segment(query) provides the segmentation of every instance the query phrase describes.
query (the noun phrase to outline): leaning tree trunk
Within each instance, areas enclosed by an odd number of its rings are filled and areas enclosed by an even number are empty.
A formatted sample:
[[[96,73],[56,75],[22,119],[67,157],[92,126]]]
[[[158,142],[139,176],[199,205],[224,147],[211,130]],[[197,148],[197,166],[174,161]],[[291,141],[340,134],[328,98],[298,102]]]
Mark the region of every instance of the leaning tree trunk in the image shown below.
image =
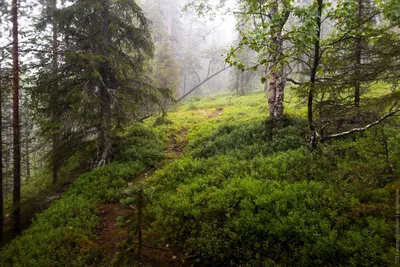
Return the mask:
[[[13,166],[14,164],[13,173],[14,178],[13,191],[13,230],[14,234],[18,234],[21,230],[20,219],[20,198],[21,176],[21,161],[20,134],[19,111],[19,54],[18,47],[19,49],[18,28],[18,0],[12,0],[12,24],[13,26],[12,31],[13,45],[12,49],[13,67]]]

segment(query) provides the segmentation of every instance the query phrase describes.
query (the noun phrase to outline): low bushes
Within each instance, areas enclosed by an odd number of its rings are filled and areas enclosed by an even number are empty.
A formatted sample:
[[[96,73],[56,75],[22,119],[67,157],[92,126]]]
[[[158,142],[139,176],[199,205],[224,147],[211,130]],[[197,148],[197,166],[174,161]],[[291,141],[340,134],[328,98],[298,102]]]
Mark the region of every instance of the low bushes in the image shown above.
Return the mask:
[[[357,207],[359,200],[351,193],[342,192],[333,186],[318,182],[310,182],[288,183],[284,181],[262,180],[251,177],[234,177],[221,182],[211,175],[204,175],[178,185],[175,191],[171,191],[158,195],[152,210],[156,217],[156,227],[165,231],[172,240],[189,254],[197,256],[201,265],[212,266],[242,265],[261,266],[283,265],[288,266],[359,266],[360,261],[374,266],[381,264],[390,254],[385,245],[390,235],[390,224],[386,219],[369,216],[362,216],[358,218],[342,217]]]
[[[107,202],[118,201],[121,197],[121,191],[129,181],[145,168],[143,164],[134,162],[123,164],[111,164],[100,169],[81,175],[78,179],[64,194],[61,200],[57,201],[48,209],[37,216],[31,226],[9,244],[0,251],[1,266],[81,266],[90,265],[98,256],[98,247],[91,241],[95,239],[95,232],[98,221],[97,208],[99,204]]]
[[[271,154],[275,152],[296,149],[306,144],[304,138],[305,134],[303,121],[299,119],[291,119],[285,121],[283,128],[276,130],[270,134],[270,128],[264,120],[248,123],[229,123],[221,125],[213,134],[204,135],[198,134],[199,137],[190,143],[190,149],[193,157],[204,158],[220,155],[229,154],[241,159],[250,159],[259,154],[266,155]]]
[[[98,224],[97,207],[103,203],[118,202],[122,196],[122,190],[139,174],[159,160],[162,144],[148,129],[136,129],[121,139],[121,153],[116,157],[123,163],[113,163],[80,176],[64,193],[62,199],[55,202],[45,211],[37,215],[31,226],[0,251],[0,266],[83,266],[92,265],[99,260],[99,249],[95,242],[96,238],[96,228]],[[135,144],[135,151],[130,149]]]
[[[154,227],[167,235],[170,241],[196,259],[199,266],[380,266],[393,264],[394,254],[391,215],[391,186],[380,188],[372,182],[371,172],[384,173],[385,159],[361,152],[377,147],[376,139],[370,137],[370,133],[353,137],[343,141],[336,141],[321,147],[319,152],[310,151],[305,140],[302,122],[290,121],[273,134],[270,142],[265,124],[261,122],[238,124],[227,122],[210,134],[197,133],[191,135],[190,146],[187,154],[158,172],[152,177],[149,185],[156,189],[150,211],[155,218]],[[363,179],[349,180],[349,176],[362,173],[356,172],[357,168],[365,168],[365,162],[379,160],[363,175],[368,183],[357,183]],[[345,161],[351,162],[354,169],[349,169]],[[388,145],[396,146],[395,140],[389,140]],[[393,157],[393,172],[398,171]]]

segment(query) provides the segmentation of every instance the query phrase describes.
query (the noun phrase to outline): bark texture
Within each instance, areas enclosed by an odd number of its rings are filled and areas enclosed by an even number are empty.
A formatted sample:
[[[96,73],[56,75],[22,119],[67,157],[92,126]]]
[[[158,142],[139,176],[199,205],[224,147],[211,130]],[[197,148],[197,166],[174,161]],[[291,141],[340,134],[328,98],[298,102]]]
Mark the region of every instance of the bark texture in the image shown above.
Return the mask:
[[[3,133],[2,124],[2,116],[3,118],[2,109],[2,105],[3,101],[2,97],[2,93],[5,88],[3,88],[3,84],[1,76],[0,79],[0,244],[2,244],[4,239],[3,240],[4,224],[4,202],[3,181],[3,144],[2,131]],[[4,50],[2,54],[2,58],[4,58]],[[1,67],[1,63],[0,66],[0,71],[2,70]]]
[[[313,64],[310,77],[310,85],[308,97],[308,105],[307,103],[308,111],[308,120],[309,128],[311,132],[312,136],[310,142],[311,148],[316,148],[317,142],[317,134],[314,122],[313,113],[313,103],[315,91],[315,87],[316,77],[318,69],[320,57],[320,48],[321,26],[322,22],[321,20],[323,4],[323,0],[317,0],[318,7],[318,11],[316,21],[316,30],[317,28],[316,36],[316,40],[314,44],[314,55]]]
[[[14,167],[13,174],[14,178],[13,193],[13,230],[14,234],[19,234],[21,230],[20,217],[20,198],[21,176],[21,158],[20,135],[19,100],[19,53],[18,48],[19,48],[18,25],[18,0],[12,0],[12,28],[13,48],[12,46],[13,70],[13,161]]]

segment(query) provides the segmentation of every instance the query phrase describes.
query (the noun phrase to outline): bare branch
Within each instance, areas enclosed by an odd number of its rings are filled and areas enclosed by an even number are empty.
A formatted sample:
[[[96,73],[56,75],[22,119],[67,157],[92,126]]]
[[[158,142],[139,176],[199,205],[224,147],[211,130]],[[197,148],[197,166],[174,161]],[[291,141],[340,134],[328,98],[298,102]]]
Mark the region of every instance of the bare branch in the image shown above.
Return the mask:
[[[228,66],[226,67],[214,74],[207,78],[203,81],[201,82],[190,90],[185,94],[179,98],[175,100],[175,102],[179,102],[189,95],[190,94],[197,89],[202,85],[208,81],[221,73],[230,68],[230,66]]]
[[[199,81],[200,84],[201,81],[200,77],[193,67],[191,68],[197,77]]]
[[[376,121],[369,124],[364,127],[360,128],[355,128],[351,130],[344,132],[336,134],[328,135],[329,136],[324,136],[321,138],[321,142],[332,139],[342,137],[347,136],[354,133],[361,132],[362,132],[370,128],[379,124],[386,119],[394,115],[399,112],[400,112],[400,108],[397,108],[397,109],[393,111],[388,113],[380,118]]]
[[[296,85],[300,85],[300,86],[305,84],[294,80],[290,78],[286,78],[286,81],[288,81]]]

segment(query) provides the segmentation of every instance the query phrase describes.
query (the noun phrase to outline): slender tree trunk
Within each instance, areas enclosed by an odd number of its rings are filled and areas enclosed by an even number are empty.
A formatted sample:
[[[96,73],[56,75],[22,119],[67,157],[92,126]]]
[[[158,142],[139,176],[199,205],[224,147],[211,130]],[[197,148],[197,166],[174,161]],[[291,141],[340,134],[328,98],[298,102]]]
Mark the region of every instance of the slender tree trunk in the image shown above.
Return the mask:
[[[12,53],[13,61],[13,163],[14,167],[13,174],[14,178],[13,191],[13,213],[14,225],[13,230],[14,234],[18,234],[21,230],[20,219],[20,198],[21,176],[21,158],[20,135],[19,108],[19,53],[18,49],[19,47],[18,24],[18,0],[12,0],[12,21],[13,27],[12,31],[13,43]]]
[[[54,83],[54,89],[52,90],[51,97],[52,113],[53,121],[56,125],[58,120],[59,115],[57,102],[58,86],[58,28],[56,15],[57,13],[57,0],[52,0],[51,5],[51,9],[53,14],[52,29],[52,67]],[[57,152],[59,144],[59,136],[58,129],[53,133],[52,140],[52,151],[53,157],[52,170],[53,184],[56,184],[58,182],[59,162],[58,164]]]
[[[356,81],[354,87],[355,91],[354,100],[354,105],[357,110],[360,106],[360,86],[361,88],[360,79],[360,68],[361,64],[362,46],[362,39],[360,35],[357,35],[355,39],[355,50],[356,60],[355,69]],[[357,21],[358,25],[361,25],[362,21],[362,17],[363,5],[362,0],[357,0],[358,4],[358,8]]]
[[[268,105],[269,117],[273,119],[274,119],[275,109],[275,105],[277,88],[278,76],[275,70],[272,70],[268,72],[270,73],[268,81]],[[275,62],[271,62],[270,67],[271,67],[276,64]]]
[[[268,84],[268,93],[269,115],[273,120],[278,122],[282,119],[284,106],[283,105],[284,95],[284,91],[286,83],[283,70],[283,67],[279,65],[280,59],[282,56],[283,51],[283,47],[282,30],[288,19],[290,14],[287,10],[280,19],[279,23],[272,28],[271,39],[272,46],[274,50],[271,54],[268,66],[269,79]],[[273,16],[275,14],[279,11],[279,5],[282,1],[277,0],[273,2],[270,14]],[[275,124],[273,122],[272,126]]]
[[[308,97],[308,120],[309,128],[312,134],[310,145],[312,149],[316,148],[317,142],[316,137],[317,139],[317,134],[314,122],[313,113],[313,102],[315,91],[315,87],[316,77],[318,69],[320,56],[320,47],[321,27],[321,23],[322,10],[323,0],[317,0],[318,8],[318,12],[316,20],[316,30],[317,28],[316,36],[317,38],[314,44],[314,55],[313,66],[311,71],[310,80],[310,87]]]
[[[3,130],[2,125],[3,127],[2,120],[3,115],[2,113],[3,99],[2,97],[5,86],[3,88],[3,79],[4,78],[0,77],[0,245],[2,244],[4,240],[3,236],[4,228],[4,202],[3,181],[3,141],[2,134]],[[2,72],[1,63],[0,65],[0,75]],[[4,50],[2,53],[2,58],[4,58]]]
[[[278,62],[280,47],[279,30],[273,28],[271,35],[271,42],[274,49],[273,53],[271,53],[268,68],[269,77],[268,82],[268,104],[269,116],[275,121],[275,114],[277,95],[279,77]],[[279,5],[278,1],[274,1],[273,5],[271,9],[271,14],[272,16],[278,12],[278,5]]]
[[[26,162],[26,176],[29,181],[30,178],[30,157],[29,140],[29,136],[30,138],[29,131],[29,123],[27,123],[26,126],[26,133],[25,144]]]

